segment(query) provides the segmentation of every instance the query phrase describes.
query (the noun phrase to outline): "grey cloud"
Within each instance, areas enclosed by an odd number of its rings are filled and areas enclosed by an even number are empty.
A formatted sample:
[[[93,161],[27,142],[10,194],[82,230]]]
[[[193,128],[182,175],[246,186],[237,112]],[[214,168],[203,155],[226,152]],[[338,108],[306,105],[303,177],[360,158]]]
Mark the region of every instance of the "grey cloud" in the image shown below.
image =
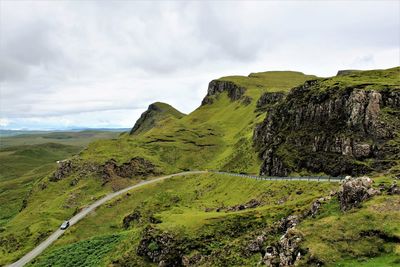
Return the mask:
[[[154,100],[167,101],[186,112],[193,110],[200,102],[207,89],[207,84],[210,79],[226,75],[239,74],[245,75],[249,72],[282,69],[291,69],[324,76],[334,75],[338,69],[351,68],[382,68],[400,65],[399,2],[355,1],[351,2],[331,1],[254,1],[187,2],[89,1],[0,1],[0,48],[0,118],[12,118],[21,124],[29,121],[17,118],[65,117],[82,122],[83,118],[100,122],[100,118],[93,113],[107,114],[107,121],[112,121],[112,116],[122,116],[121,109],[141,110]],[[133,124],[136,118],[113,118],[121,124],[129,122]]]

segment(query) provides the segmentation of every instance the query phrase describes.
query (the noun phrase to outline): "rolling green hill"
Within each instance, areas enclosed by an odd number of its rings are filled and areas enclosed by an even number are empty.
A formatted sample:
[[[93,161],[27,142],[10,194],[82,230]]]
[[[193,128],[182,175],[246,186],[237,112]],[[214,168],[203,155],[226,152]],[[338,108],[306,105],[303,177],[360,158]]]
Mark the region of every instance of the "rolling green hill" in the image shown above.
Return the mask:
[[[112,138],[116,137],[121,133],[106,131],[96,131],[69,132],[34,132],[30,135],[25,131],[8,131],[6,136],[0,137],[0,228],[4,225],[23,209],[32,187],[45,177],[54,171],[57,166],[56,161],[68,158],[82,150],[87,144],[94,140]]]

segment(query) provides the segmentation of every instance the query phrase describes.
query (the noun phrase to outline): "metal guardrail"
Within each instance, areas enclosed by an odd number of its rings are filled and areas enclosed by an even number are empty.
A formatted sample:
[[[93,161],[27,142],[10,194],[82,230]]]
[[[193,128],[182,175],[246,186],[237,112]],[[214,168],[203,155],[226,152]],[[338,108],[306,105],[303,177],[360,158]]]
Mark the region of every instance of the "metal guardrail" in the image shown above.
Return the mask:
[[[245,174],[232,173],[219,171],[209,171],[210,172],[232,176],[235,176],[254,179],[258,180],[277,181],[281,180],[288,181],[308,181],[329,182],[339,182],[345,179],[343,176],[334,177],[328,176],[285,176],[287,177],[281,176],[283,177],[277,176],[261,176]]]

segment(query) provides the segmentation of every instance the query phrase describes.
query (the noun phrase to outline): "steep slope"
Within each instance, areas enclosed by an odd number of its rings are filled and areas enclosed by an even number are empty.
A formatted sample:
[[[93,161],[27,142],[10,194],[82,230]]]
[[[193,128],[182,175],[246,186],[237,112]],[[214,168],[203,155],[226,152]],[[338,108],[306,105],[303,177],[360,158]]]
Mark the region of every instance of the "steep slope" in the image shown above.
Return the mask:
[[[308,76],[298,72],[267,72],[251,74],[247,77],[243,76],[224,77],[210,82],[207,95],[204,99],[201,106],[191,113],[184,117],[172,119],[164,119],[159,125],[137,135],[125,135],[117,140],[112,140],[92,143],[87,150],[83,152],[81,156],[84,160],[103,163],[112,158],[121,163],[127,162],[134,157],[143,157],[157,165],[165,172],[170,172],[187,169],[203,168],[227,169],[236,171],[257,172],[259,162],[252,147],[252,134],[255,124],[261,121],[264,115],[258,108],[257,101],[263,93],[279,94],[288,92],[293,87],[300,84],[309,79],[315,78],[315,76]],[[239,161],[237,157],[246,157],[248,161]],[[143,120],[139,118],[138,125]]]
[[[386,170],[398,164],[400,157],[400,67],[385,70],[341,72],[339,76],[326,79],[318,79],[307,82],[293,89],[289,94],[265,119],[256,129],[254,133],[254,142],[258,149],[263,162],[259,173],[267,175],[287,175],[293,172],[309,171],[315,173],[321,172],[334,175],[354,174],[354,175]]]
[[[185,115],[166,103],[158,102],[151,104],[148,108],[141,116],[137,121],[134,126],[130,132],[130,135],[137,135],[146,132],[154,127],[163,120],[169,118],[181,118]]]

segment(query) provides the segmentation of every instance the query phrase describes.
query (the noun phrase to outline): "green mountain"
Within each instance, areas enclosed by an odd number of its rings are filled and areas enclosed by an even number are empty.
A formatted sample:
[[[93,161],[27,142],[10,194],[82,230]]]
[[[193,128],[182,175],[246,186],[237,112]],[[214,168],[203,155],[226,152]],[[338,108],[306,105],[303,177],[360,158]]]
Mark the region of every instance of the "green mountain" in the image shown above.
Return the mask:
[[[147,111],[145,111],[137,121],[134,126],[130,132],[131,135],[137,135],[146,132],[162,123],[163,120],[172,119],[174,118],[179,119],[185,115],[166,103],[156,102],[149,106]]]
[[[397,223],[400,219],[400,189],[393,182],[400,174],[399,156],[400,102],[400,66],[386,70],[360,71],[345,71],[334,77],[322,78],[291,71],[253,73],[248,76],[230,76],[210,81],[207,93],[200,106],[190,114],[184,115],[167,104],[155,103],[140,117],[130,133],[123,133],[118,138],[94,141],[78,154],[60,163],[56,169],[37,181],[25,199],[25,208],[4,224],[0,233],[0,264],[10,263],[26,253],[46,238],[60,223],[104,195],[158,175],[191,170],[211,170],[279,176],[295,175],[371,175],[373,181],[368,178],[346,180],[343,184],[300,181],[263,181],[212,173],[175,177],[135,189],[106,203],[77,224],[68,229],[60,239],[33,262],[33,266],[252,266],[259,264],[270,266],[395,266],[400,264],[400,229]]]

